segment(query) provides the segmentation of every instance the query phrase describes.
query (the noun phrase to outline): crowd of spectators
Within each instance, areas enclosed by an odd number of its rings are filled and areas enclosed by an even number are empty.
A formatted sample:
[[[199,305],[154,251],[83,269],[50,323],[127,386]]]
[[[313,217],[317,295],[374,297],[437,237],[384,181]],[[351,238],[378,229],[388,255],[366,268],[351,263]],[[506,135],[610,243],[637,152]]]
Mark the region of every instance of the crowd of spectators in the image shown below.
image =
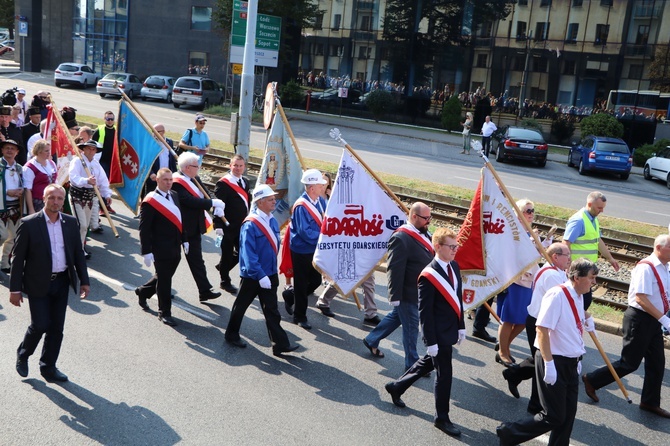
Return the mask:
[[[191,75],[200,75],[204,76],[208,75],[209,67],[208,65],[204,65],[202,66],[189,64],[188,69],[188,74]]]

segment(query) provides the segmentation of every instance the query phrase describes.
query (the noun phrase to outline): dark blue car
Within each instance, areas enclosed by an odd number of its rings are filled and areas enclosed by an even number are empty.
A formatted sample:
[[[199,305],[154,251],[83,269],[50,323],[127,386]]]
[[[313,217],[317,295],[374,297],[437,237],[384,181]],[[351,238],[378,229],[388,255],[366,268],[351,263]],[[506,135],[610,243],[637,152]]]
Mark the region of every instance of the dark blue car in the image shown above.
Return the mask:
[[[593,136],[589,135],[582,139],[581,143],[574,143],[569,152],[568,159],[568,166],[571,167],[577,166],[580,174],[584,175],[590,172],[602,172],[619,174],[621,179],[626,180],[629,176],[632,165],[632,154],[626,142],[619,138]]]

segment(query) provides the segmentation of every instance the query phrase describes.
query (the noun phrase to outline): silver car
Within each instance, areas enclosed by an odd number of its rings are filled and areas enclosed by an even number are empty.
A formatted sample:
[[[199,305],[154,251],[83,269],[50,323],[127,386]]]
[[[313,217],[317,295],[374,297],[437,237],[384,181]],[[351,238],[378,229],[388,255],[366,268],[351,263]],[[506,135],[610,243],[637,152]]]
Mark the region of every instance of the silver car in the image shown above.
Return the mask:
[[[172,77],[159,75],[150,75],[144,82],[141,91],[141,95],[143,102],[147,99],[158,99],[170,103],[172,102],[173,87],[175,86],[176,79]]]
[[[107,95],[121,96],[121,94],[118,90],[120,89],[130,98],[136,97],[141,95],[142,83],[136,75],[130,73],[116,72],[112,72],[103,77],[97,84],[96,90],[99,95],[103,98]]]
[[[174,108],[178,108],[182,105],[193,106],[202,110],[210,106],[223,104],[223,92],[220,86],[213,80],[209,78],[200,76],[184,76],[178,78],[173,90],[173,94],[172,99]]]

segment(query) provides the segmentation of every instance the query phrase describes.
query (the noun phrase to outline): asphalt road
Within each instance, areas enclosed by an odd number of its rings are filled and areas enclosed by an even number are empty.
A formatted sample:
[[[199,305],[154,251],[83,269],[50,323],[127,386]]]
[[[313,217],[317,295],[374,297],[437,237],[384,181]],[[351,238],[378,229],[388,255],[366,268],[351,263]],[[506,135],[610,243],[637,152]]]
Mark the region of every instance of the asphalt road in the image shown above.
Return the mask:
[[[121,238],[115,239],[105,222],[105,234],[95,236],[89,245],[93,255],[88,264],[92,282],[90,298],[82,301],[71,295],[65,331],[65,338],[58,366],[72,380],[62,385],[45,383],[38,371],[38,354],[30,358],[30,376],[24,380],[14,371],[15,353],[30,320],[27,304],[19,308],[9,305],[6,290],[0,300],[0,445],[168,445],[172,444],[319,445],[498,444],[494,429],[500,422],[524,418],[530,383],[520,385],[521,400],[511,397],[501,376],[502,367],[494,362],[493,346],[469,337],[464,344],[455,348],[451,418],[464,433],[460,439],[451,439],[433,427],[432,380],[422,379],[404,395],[407,409],[396,408],[384,390],[384,384],[403,373],[403,354],[400,330],[380,344],[387,357],[374,360],[360,340],[369,332],[353,302],[337,299],[331,307],[338,317],[330,320],[314,309],[315,297],[311,297],[308,317],[314,328],[308,332],[291,323],[282,308],[283,324],[291,340],[302,347],[287,359],[273,357],[258,302],[250,306],[240,332],[250,345],[242,351],[229,346],[222,340],[234,298],[227,294],[205,306],[197,302],[197,290],[183,258],[173,284],[176,295],[173,314],[180,324],[173,329],[157,322],[157,300],[150,299],[151,312],[141,311],[132,289],[150,277],[139,254],[138,223],[120,203],[114,220]],[[635,404],[628,405],[615,386],[599,391],[600,403],[595,405],[580,391],[578,412],[572,439],[573,445],[666,445],[670,429],[669,421],[638,410],[642,370],[623,379]],[[214,266],[218,258],[212,235],[204,237],[205,259],[212,284],[218,283]],[[617,358],[622,339],[601,332],[600,338],[610,358]],[[388,310],[385,276],[377,274],[377,303],[383,316]],[[584,371],[602,365],[602,360],[588,339]],[[514,342],[512,355],[522,359],[528,352],[524,336]],[[664,375],[663,406],[670,409],[670,373]],[[547,444],[546,435],[528,444]]]
[[[459,155],[461,140],[459,135],[398,125],[382,124],[327,115],[308,114],[288,110],[292,129],[300,149],[305,157],[338,163],[341,154],[340,145],[329,137],[330,128],[337,127],[341,128],[343,138],[376,170],[474,189],[479,179],[479,170],[483,164],[480,157]],[[633,175],[625,182],[607,174],[580,176],[576,169],[568,168],[563,157],[552,156],[544,169],[522,163],[493,163],[511,193],[520,198],[525,197],[537,202],[575,209],[584,206],[586,195],[593,190],[602,190],[609,197],[605,215],[660,225],[665,228],[670,221],[670,192],[661,181],[646,181],[639,175]],[[100,98],[93,89],[84,91],[67,87],[55,88],[52,77],[44,74],[19,73],[2,75],[0,79],[0,91],[19,84],[31,93],[41,89],[49,89],[60,107],[67,105],[75,107],[80,115],[101,116],[108,109],[117,111],[117,100]],[[196,110],[174,109],[171,104],[136,100],[136,105],[151,122],[164,122],[168,131],[181,132],[192,125]],[[228,141],[230,137],[230,121],[210,119],[206,129],[212,139]],[[252,126],[251,147],[263,148],[266,133],[261,126]]]

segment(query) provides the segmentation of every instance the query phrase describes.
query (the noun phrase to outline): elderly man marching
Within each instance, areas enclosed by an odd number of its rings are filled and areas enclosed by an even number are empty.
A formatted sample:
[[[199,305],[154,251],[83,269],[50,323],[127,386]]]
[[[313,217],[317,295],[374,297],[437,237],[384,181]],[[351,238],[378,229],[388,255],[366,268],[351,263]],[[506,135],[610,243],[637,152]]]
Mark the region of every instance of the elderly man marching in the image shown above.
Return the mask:
[[[670,318],[666,315],[670,306],[668,291],[670,287],[670,275],[668,269],[670,258],[670,235],[666,234],[657,237],[654,242],[654,250],[652,254],[638,263],[631,273],[631,278],[628,296],[628,307],[624,314],[623,323],[623,345],[620,359],[612,364],[619,377],[623,377],[638,369],[643,359],[645,363],[645,372],[640,405],[641,409],[665,418],[670,418],[670,412],[660,407],[661,393],[665,368],[664,342],[661,327],[670,330]],[[596,402],[600,401],[595,391],[615,381],[608,367],[602,367],[582,377],[587,395]]]
[[[70,164],[69,170],[70,184],[70,197],[72,208],[80,226],[80,234],[83,247],[85,244],[87,231],[92,218],[99,218],[92,213],[93,203],[96,198],[94,186],[97,186],[101,196],[108,206],[111,202],[111,197],[112,193],[109,187],[108,177],[98,161],[94,159],[97,152],[98,144],[93,140],[77,145],[83,152],[83,156],[75,158]],[[90,258],[91,254],[84,249],[86,259]]]
[[[14,245],[14,240],[20,223],[21,215],[21,198],[23,194],[22,166],[15,160],[16,156],[19,152],[20,147],[16,141],[9,139],[0,143],[0,149],[2,153],[2,158],[0,158],[0,185],[3,189],[0,193],[0,243],[2,243],[2,248],[1,271],[9,274],[10,270],[9,258]]]
[[[275,193],[268,185],[259,185],[253,192],[253,201],[256,205],[255,211],[245,218],[240,229],[240,270],[241,282],[240,289],[232,308],[230,318],[225,335],[226,342],[239,348],[245,348],[247,344],[241,340],[239,332],[244,314],[254,298],[258,296],[266,322],[266,325],[272,346],[273,355],[278,356],[298,349],[297,345],[291,345],[287,335],[280,325],[281,317],[277,307],[278,269],[277,256],[280,243],[279,226],[272,214],[276,205]]]

